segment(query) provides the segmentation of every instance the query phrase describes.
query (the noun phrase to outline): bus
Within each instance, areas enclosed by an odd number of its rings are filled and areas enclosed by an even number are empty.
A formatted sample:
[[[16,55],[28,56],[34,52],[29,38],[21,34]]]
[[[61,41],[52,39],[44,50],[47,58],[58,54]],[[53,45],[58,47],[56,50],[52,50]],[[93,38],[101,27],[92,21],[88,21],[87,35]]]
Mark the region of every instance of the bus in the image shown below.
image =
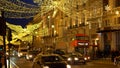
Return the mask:
[[[87,55],[89,44],[89,36],[84,34],[76,34],[74,38],[72,39],[71,44],[73,47],[74,45],[75,52],[79,52],[85,55]]]

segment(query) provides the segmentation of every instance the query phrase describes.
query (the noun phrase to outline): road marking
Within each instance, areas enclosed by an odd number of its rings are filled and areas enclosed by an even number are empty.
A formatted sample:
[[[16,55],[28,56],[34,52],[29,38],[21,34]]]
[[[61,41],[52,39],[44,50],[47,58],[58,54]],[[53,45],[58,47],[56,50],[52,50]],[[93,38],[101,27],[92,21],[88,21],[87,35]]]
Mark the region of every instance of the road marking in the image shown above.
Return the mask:
[[[18,68],[20,67],[11,60],[9,61],[17,68]]]

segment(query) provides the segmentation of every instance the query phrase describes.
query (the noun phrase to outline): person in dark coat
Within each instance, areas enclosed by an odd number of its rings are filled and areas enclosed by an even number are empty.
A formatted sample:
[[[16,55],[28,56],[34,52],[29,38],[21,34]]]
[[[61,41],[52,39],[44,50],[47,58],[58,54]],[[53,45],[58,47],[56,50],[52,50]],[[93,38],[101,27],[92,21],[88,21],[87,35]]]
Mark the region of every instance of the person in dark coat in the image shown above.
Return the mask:
[[[2,63],[1,58],[2,60],[2,54],[0,54],[0,68],[2,68]]]

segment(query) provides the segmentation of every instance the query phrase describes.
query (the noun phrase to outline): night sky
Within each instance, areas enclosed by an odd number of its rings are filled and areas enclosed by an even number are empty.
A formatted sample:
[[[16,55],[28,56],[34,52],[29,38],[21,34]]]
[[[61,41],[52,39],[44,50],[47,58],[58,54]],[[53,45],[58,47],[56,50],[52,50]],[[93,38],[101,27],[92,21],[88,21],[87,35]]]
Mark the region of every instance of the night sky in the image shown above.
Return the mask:
[[[6,21],[12,24],[19,25],[20,25],[24,28],[30,21],[32,21],[33,18],[29,18],[19,19],[7,18]],[[34,4],[33,1],[34,0],[20,0],[26,3],[33,4]]]

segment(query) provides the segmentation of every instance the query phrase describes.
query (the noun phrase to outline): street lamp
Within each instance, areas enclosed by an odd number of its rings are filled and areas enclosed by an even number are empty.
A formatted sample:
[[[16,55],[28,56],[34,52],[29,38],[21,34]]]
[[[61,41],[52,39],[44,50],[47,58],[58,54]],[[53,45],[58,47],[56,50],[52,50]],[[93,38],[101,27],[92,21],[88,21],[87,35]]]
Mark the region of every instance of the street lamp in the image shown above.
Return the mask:
[[[55,41],[55,35],[56,31],[54,30],[55,26],[53,24],[52,27],[52,31],[53,43],[53,47],[55,51],[55,44],[56,46]]]

